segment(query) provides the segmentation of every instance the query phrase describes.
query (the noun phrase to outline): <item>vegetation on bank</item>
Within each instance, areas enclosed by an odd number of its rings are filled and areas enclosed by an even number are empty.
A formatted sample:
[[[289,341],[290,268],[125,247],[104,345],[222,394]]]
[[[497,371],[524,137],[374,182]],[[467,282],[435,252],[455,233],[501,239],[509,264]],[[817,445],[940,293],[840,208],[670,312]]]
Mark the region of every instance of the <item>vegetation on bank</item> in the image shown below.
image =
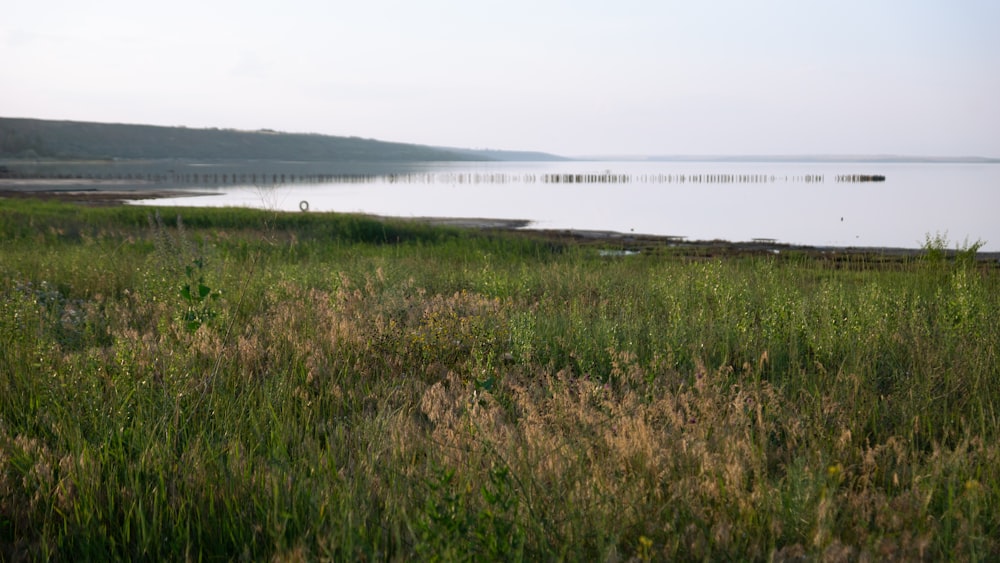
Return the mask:
[[[628,256],[607,256],[588,246],[335,214],[290,214],[232,209],[91,208],[10,199],[0,208],[0,559],[250,559],[613,560],[794,559],[987,560],[1000,558],[1000,357],[1000,272],[974,260],[975,246],[953,257],[939,236],[920,259],[840,263],[779,255],[717,259],[676,255],[666,247]]]
[[[139,159],[250,160],[328,162],[406,162],[508,160],[516,159],[539,160],[558,160],[557,156],[523,151],[454,149],[350,137],[297,133],[287,133],[268,130],[251,131],[68,121],[0,117],[0,159]]]

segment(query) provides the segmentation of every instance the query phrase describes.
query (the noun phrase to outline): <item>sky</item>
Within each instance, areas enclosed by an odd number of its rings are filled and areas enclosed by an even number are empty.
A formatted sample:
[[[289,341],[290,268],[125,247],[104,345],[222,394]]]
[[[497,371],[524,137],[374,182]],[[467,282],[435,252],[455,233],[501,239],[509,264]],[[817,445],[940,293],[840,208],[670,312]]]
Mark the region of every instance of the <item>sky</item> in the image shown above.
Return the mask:
[[[268,0],[175,0],[169,3],[140,0],[9,0],[0,21],[0,116],[316,133],[455,147],[545,151],[562,155],[708,155],[871,154],[1000,157],[1000,3],[995,0],[715,0],[503,0]]]

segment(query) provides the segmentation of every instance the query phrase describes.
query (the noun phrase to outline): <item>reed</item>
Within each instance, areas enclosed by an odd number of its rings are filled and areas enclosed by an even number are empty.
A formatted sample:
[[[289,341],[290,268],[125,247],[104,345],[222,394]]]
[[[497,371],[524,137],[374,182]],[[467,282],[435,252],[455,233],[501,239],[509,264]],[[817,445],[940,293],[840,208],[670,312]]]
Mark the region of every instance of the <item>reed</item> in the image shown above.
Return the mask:
[[[512,235],[484,234],[343,215],[268,213],[248,210],[166,209],[150,224],[147,208],[95,209],[4,200],[0,212],[0,559],[81,559],[618,559],[661,560],[830,558],[989,559],[1000,557],[1000,449],[998,441],[1000,272],[973,260],[942,256],[887,265],[873,260],[845,270],[813,258],[756,257],[694,260],[656,252],[604,258],[593,248]],[[198,281],[219,294],[197,327],[189,326],[185,263],[199,259]]]

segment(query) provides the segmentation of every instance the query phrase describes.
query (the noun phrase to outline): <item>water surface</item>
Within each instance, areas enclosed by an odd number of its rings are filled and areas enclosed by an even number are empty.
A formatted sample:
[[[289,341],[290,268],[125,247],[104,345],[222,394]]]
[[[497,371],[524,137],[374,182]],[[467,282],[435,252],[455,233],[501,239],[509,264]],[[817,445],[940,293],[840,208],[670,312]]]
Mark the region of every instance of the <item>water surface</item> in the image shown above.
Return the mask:
[[[572,229],[675,236],[696,240],[746,241],[759,238],[813,246],[919,248],[929,235],[946,234],[952,245],[984,241],[983,250],[1000,251],[1000,164],[910,163],[641,162],[575,162],[425,163],[395,174],[380,170],[367,174],[356,168],[347,174],[323,176],[289,175],[275,183],[271,174],[263,181],[230,186],[204,185],[192,187],[217,192],[214,196],[143,201],[153,205],[240,206],[296,211],[307,204],[310,211],[356,212],[401,217],[466,217],[528,220],[534,229]],[[882,175],[884,182],[849,182],[854,175]]]

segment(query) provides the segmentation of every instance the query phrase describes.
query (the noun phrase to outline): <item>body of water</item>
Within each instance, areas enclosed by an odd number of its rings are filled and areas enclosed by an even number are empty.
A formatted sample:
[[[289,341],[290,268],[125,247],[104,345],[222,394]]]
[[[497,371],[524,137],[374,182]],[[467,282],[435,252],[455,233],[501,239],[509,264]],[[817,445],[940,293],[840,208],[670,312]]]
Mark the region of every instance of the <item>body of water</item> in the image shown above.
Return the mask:
[[[588,230],[675,236],[693,240],[730,240],[773,239],[777,242],[818,246],[919,248],[929,236],[946,235],[952,246],[984,241],[983,250],[1000,251],[1000,164],[931,163],[632,162],[575,162],[435,163],[411,165],[403,173],[353,171],[349,174],[265,176],[257,184],[191,186],[199,190],[217,192],[210,196],[142,201],[146,205],[239,206],[297,211],[307,206],[310,212],[358,212],[385,216],[520,219],[531,221],[529,228]]]

